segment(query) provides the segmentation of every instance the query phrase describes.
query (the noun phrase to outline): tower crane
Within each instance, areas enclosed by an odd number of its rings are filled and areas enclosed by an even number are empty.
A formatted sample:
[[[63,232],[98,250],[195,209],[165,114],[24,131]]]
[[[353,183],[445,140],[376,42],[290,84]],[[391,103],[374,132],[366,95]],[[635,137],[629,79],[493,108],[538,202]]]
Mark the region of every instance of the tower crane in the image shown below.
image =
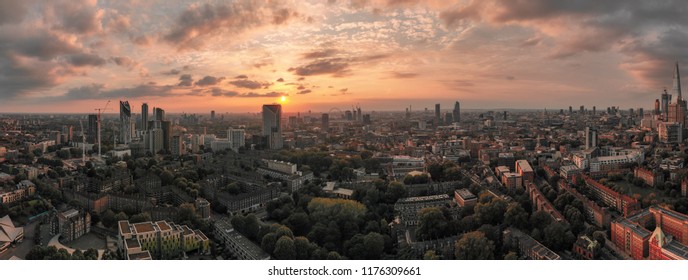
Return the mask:
[[[97,119],[97,127],[98,131],[97,131],[98,151],[98,157],[100,160],[101,156],[101,148],[102,150],[101,143],[101,113],[104,111],[106,111],[108,106],[110,102],[110,100],[108,100],[106,104],[103,108],[98,108],[94,109],[98,112]]]

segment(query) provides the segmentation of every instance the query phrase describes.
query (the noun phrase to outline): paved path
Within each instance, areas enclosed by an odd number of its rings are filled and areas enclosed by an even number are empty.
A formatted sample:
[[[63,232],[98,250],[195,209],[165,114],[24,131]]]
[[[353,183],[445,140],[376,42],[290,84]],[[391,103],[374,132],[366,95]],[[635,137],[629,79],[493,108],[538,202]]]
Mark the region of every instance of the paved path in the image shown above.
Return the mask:
[[[55,246],[59,251],[59,249],[63,249],[67,250],[70,254],[73,254],[76,250],[72,248],[66,246],[60,243],[59,240],[60,235],[59,234],[50,239],[48,246]],[[101,250],[97,250],[98,254],[98,259],[102,259],[103,253],[104,255],[104,250],[100,249]]]

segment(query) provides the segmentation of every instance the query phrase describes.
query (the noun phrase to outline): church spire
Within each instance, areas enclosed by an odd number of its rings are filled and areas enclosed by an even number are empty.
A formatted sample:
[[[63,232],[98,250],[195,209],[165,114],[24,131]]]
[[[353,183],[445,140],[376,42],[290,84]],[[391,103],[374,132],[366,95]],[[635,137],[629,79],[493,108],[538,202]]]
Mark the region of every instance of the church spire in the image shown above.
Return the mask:
[[[678,62],[676,62],[675,71],[673,79],[673,95],[674,93],[677,97],[677,100],[682,100],[681,87],[679,69]]]

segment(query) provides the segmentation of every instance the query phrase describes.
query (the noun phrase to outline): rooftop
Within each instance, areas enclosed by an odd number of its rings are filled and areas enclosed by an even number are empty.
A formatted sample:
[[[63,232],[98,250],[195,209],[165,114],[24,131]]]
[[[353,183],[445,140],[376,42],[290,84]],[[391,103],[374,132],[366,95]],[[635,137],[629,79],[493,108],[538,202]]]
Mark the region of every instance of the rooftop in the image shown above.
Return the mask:
[[[155,231],[155,229],[152,222],[145,222],[141,223],[138,223],[133,225],[135,229],[136,233],[140,233],[153,232]]]
[[[120,228],[122,233],[127,234],[131,234],[131,231],[129,227],[129,222],[127,221],[119,221],[119,226]]]
[[[457,194],[464,200],[477,199],[477,197],[467,189],[458,189],[454,191]]]
[[[136,248],[140,248],[141,246],[139,241],[135,239],[126,239],[126,247],[130,249]]]
[[[424,196],[403,198],[398,200],[397,203],[406,203],[423,202],[441,200],[448,200],[450,199],[448,195],[446,194],[442,194],[438,195]]]
[[[152,258],[148,250],[139,253],[129,254],[129,259],[132,260],[152,260]]]
[[[159,229],[162,231],[170,230],[171,228],[166,221],[158,221],[156,223]]]

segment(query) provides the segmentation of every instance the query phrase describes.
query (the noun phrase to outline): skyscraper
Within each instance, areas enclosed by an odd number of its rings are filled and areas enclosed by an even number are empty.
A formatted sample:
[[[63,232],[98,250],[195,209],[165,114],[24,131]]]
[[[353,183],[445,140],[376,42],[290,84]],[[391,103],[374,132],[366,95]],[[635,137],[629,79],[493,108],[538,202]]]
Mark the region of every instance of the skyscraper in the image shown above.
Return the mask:
[[[682,99],[682,95],[681,91],[679,70],[677,62],[676,66],[673,79],[673,88],[672,92],[677,96],[676,102],[669,105],[668,116],[668,122],[672,122],[679,123],[683,129],[686,127],[686,114],[687,106],[686,101]]]
[[[94,114],[90,114],[89,116],[88,114],[88,120],[87,131],[86,130],[88,141],[90,143],[96,144],[95,141],[96,141],[98,125],[98,115]]]
[[[453,115],[453,121],[458,123],[459,121],[460,123],[460,105],[459,101],[456,101],[454,107],[452,117]]]
[[[281,105],[277,104],[267,104],[262,106],[263,128],[263,136],[266,136],[268,141],[268,148],[273,149],[282,149],[281,122],[281,113],[282,109]]]
[[[329,130],[329,114],[322,114],[321,119],[321,126],[322,130],[326,132],[327,131]]]
[[[156,121],[161,121],[165,120],[165,112],[163,109],[159,108],[155,108],[153,109],[154,119]]]
[[[680,79],[679,66],[677,61],[675,65],[675,70],[673,80],[673,88],[672,93],[678,97],[676,98],[682,100],[681,86]]]
[[[588,149],[596,147],[598,142],[598,133],[596,129],[590,127],[586,127],[585,132],[585,149]]]
[[[214,120],[215,118],[215,112],[213,109],[211,112],[211,120]]]
[[[442,120],[441,119],[441,115],[440,104],[435,104],[435,117],[436,125],[440,125]]]
[[[128,144],[131,140],[131,109],[128,101],[120,101],[120,135],[119,133],[120,142],[124,144]]]
[[[669,111],[668,109],[670,101],[672,97],[667,92],[665,88],[661,96],[661,113],[665,121],[668,120],[668,115]]]
[[[655,115],[659,115],[660,113],[660,103],[659,99],[656,99],[655,102],[654,109],[654,113]]]
[[[142,106],[142,112],[141,116],[142,120],[141,130],[143,131],[147,131],[148,129],[148,107],[147,103],[143,103]]]

